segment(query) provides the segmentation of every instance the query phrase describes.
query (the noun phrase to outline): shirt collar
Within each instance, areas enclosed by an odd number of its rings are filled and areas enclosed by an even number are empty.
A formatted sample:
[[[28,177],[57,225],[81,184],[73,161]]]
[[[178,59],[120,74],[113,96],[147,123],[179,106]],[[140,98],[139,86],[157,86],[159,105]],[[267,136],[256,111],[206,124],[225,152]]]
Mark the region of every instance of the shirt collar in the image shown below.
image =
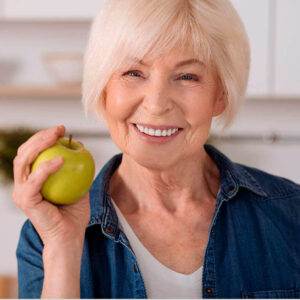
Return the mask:
[[[109,189],[110,178],[122,161],[122,153],[119,153],[111,158],[104,166],[95,179],[90,189],[90,194],[91,216],[88,226],[95,224],[102,224],[102,230],[103,234],[111,238],[116,238],[116,236],[119,232],[118,227],[118,218],[110,198]],[[206,151],[214,161],[220,170],[221,181],[220,179],[220,190],[223,194],[221,200],[228,201],[234,197],[241,187],[246,189],[262,197],[266,197],[268,196],[259,183],[241,164],[235,163],[213,146],[209,144],[205,144],[204,147]]]
[[[216,148],[209,144],[205,144],[204,147],[206,151],[211,157],[217,165],[220,171],[221,179],[221,190],[225,196],[225,200],[227,201],[233,198],[237,193],[241,187],[246,189],[260,196],[264,197],[268,197],[267,193],[263,189],[257,180],[247,171],[243,165],[236,163],[231,160],[224,154]]]

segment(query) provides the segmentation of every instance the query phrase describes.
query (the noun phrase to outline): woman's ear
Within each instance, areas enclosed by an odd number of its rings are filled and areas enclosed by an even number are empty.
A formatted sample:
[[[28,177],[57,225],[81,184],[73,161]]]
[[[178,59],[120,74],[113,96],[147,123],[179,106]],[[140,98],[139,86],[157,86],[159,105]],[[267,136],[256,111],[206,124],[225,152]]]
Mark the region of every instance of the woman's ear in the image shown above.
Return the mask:
[[[223,113],[226,108],[228,103],[227,98],[227,94],[221,80],[220,76],[216,73],[217,91],[216,99],[214,105],[213,113],[213,117],[217,116]]]
[[[102,113],[101,114],[106,112],[106,105],[107,97],[106,86],[98,98],[97,103],[97,110]]]
[[[104,109],[105,112],[106,110],[106,99],[107,97],[106,86],[103,91],[103,98],[102,102],[103,100],[102,109]]]
[[[217,116],[223,113],[227,106],[227,99],[226,94],[223,88],[222,88],[216,100],[214,105],[213,116]]]
[[[104,117],[106,120],[105,115],[106,117],[106,99],[107,95],[106,93],[106,89],[104,89],[102,93],[98,98],[96,107],[98,116]]]

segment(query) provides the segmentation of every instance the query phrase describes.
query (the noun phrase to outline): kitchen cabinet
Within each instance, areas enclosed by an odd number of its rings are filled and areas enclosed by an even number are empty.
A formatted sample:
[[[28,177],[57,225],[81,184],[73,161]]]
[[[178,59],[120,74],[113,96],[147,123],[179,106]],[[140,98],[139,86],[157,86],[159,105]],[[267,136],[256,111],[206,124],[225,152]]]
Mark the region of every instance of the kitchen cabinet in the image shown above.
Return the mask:
[[[300,49],[300,40],[299,36],[300,20],[299,16],[300,6],[300,0],[276,0],[276,12],[275,16],[276,22],[276,35],[275,52],[276,56],[275,65],[275,94],[284,97],[295,97],[300,95],[300,55],[299,57]]]
[[[261,97],[269,94],[270,87],[269,84],[269,73],[270,63],[269,48],[269,37],[271,28],[270,27],[270,0],[252,0],[248,1],[242,0],[230,0],[239,14],[244,24],[249,37],[251,52],[251,62],[249,80],[247,92],[247,96],[252,97]]]
[[[93,18],[95,14],[99,9],[103,1],[101,0],[88,0],[84,1],[64,0],[1,0],[4,13],[0,16],[6,20],[85,20],[89,21]],[[0,10],[1,8],[1,1],[0,3]]]
[[[267,98],[282,99],[286,97],[299,99],[300,95],[300,84],[299,75],[300,57],[298,54],[300,51],[300,41],[297,30],[300,26],[300,19],[297,14],[300,10],[300,0],[230,0],[238,12],[246,28],[249,38],[251,50],[251,62],[249,80],[246,95],[247,98]],[[13,21],[50,21],[54,23],[57,21],[78,21],[80,26],[82,26],[81,21],[87,22],[84,26],[90,22],[97,12],[104,0],[88,0],[84,1],[64,0],[0,0],[0,20]]]
[[[0,0],[0,19],[4,17],[5,9],[5,0]]]

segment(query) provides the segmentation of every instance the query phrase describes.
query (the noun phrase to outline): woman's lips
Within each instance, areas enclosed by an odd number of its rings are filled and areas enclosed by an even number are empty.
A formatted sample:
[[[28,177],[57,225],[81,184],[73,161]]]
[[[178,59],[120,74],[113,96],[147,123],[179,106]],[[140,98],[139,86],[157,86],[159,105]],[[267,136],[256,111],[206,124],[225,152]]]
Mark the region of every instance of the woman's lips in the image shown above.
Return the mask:
[[[158,144],[164,144],[169,142],[175,139],[183,130],[182,128],[178,129],[179,130],[170,136],[152,136],[144,133],[140,131],[139,130],[136,126],[136,124],[132,124],[133,128],[138,135],[141,140],[142,140],[149,143]],[[154,128],[156,129],[160,129],[161,128]],[[154,130],[153,126],[149,128],[153,128]],[[177,127],[172,127],[175,128],[179,128]],[[170,129],[172,128],[167,128]]]
[[[170,126],[158,125],[154,125],[142,123],[137,123],[133,125],[140,125],[147,128],[151,128],[157,130],[155,129],[166,130],[171,129],[175,129],[177,128],[182,129],[181,127],[177,126]]]

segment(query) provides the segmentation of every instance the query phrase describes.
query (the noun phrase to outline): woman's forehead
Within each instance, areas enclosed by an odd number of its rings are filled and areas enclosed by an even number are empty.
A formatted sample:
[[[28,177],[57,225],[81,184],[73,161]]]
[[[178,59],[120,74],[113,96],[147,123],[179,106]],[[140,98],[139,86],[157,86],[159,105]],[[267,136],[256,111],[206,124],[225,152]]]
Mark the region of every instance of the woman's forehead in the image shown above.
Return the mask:
[[[179,47],[171,50],[156,54],[154,53],[148,53],[142,58],[131,55],[129,55],[125,58],[124,63],[131,65],[135,65],[139,64],[148,67],[150,66],[157,60],[165,62],[169,62],[174,67],[178,67],[190,64],[196,64],[199,66],[205,66],[207,63],[202,55],[197,54],[190,49],[184,49]]]
[[[188,65],[196,65],[201,67],[205,67],[205,62],[204,62],[196,57],[195,57],[192,55],[189,56],[187,55],[183,58],[182,58],[178,56],[172,57],[170,59],[170,56],[161,57],[160,59],[165,60],[166,62],[166,60],[170,61],[171,65],[172,68],[176,68]],[[143,65],[147,67],[150,67],[152,64],[153,60],[151,61],[141,59],[141,60],[135,57],[132,57],[128,59],[134,64],[138,64]]]

